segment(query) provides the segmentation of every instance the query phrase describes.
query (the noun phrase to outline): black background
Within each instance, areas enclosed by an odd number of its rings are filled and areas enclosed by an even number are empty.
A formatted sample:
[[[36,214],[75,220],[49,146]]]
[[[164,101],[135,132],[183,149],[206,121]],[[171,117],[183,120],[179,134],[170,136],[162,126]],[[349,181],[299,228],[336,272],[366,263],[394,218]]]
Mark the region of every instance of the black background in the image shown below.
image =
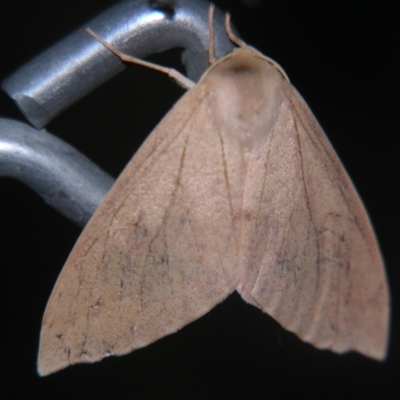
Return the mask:
[[[281,328],[269,317],[234,295],[205,316],[177,333],[124,357],[113,357],[96,364],[74,366],[45,378],[37,377],[36,359],[42,314],[55,281],[66,258],[81,230],[48,207],[36,194],[18,182],[5,178],[0,179],[0,311],[1,337],[0,398],[105,399],[114,398],[156,399],[160,398],[189,399],[322,398],[396,398],[400,395],[399,346],[400,235],[399,230],[399,100],[398,60],[399,54],[398,15],[392,2],[371,3],[354,1],[257,1],[258,5],[248,6],[245,1],[222,1],[214,1],[221,9],[231,11],[233,20],[244,40],[281,64],[322,125],[354,182],[370,214],[386,263],[392,298],[392,318],[390,346],[386,362],[380,363],[356,354],[338,355],[315,349]],[[133,65],[129,70],[66,111],[47,126],[47,130],[69,142],[116,177],[142,141],[183,92],[161,74]],[[18,67],[114,3],[110,0],[82,1],[13,0],[0,2],[0,80],[4,79]],[[0,116],[24,120],[15,105],[4,93],[0,93]],[[152,58],[156,63],[179,66],[179,51]]]

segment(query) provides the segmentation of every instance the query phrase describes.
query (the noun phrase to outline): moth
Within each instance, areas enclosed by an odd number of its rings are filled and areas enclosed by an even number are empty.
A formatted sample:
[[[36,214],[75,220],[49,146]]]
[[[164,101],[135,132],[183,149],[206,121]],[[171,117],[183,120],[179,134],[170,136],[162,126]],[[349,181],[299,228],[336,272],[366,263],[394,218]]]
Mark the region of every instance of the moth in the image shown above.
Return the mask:
[[[76,363],[94,362],[111,355],[122,355],[147,345],[178,330],[206,313],[235,290],[249,303],[269,314],[284,327],[316,347],[341,353],[353,350],[376,359],[383,359],[386,353],[389,312],[389,296],[382,259],[368,216],[349,178],[325,135],[308,107],[277,64],[240,40],[231,33],[228,15],[226,26],[229,37],[239,47],[218,61],[213,60],[211,32],[210,59],[212,63],[197,85],[183,82],[190,89],[162,120],[129,163],[83,231],[57,281],[43,318],[38,365],[39,374],[46,375]],[[103,42],[111,50],[128,59],[111,46]]]

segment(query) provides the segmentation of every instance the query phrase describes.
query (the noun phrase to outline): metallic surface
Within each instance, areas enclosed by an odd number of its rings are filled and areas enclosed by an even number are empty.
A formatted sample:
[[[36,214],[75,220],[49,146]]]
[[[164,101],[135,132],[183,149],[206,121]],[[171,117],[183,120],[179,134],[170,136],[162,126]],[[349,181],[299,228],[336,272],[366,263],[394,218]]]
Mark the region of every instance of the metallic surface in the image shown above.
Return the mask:
[[[2,87],[15,102],[30,122],[39,129],[68,107],[123,70],[125,66],[118,58],[86,33],[83,28],[89,27],[107,41],[113,44],[124,52],[140,58],[169,49],[179,47],[184,48],[182,59],[187,71],[187,77],[196,82],[208,66],[208,43],[209,37],[208,14],[209,2],[204,0],[125,0],[88,22],[81,28],[22,67],[3,82]],[[233,46],[226,34],[224,24],[224,14],[220,11],[215,9],[215,50],[217,59],[232,50]]]
[[[38,131],[24,123],[0,117],[0,176],[7,176],[17,179],[33,189],[50,205],[62,214],[82,227],[86,224],[112,185],[114,180],[89,160],[68,144],[43,130]]]

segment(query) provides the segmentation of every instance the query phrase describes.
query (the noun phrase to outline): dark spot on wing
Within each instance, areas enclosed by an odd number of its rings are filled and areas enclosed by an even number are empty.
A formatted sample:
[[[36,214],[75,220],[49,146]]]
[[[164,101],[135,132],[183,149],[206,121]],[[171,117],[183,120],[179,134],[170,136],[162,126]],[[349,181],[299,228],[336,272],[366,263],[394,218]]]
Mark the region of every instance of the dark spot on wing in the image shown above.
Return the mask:
[[[252,212],[248,210],[243,210],[243,211],[235,213],[234,215],[234,219],[235,221],[239,220],[248,221],[252,220],[254,216]]]

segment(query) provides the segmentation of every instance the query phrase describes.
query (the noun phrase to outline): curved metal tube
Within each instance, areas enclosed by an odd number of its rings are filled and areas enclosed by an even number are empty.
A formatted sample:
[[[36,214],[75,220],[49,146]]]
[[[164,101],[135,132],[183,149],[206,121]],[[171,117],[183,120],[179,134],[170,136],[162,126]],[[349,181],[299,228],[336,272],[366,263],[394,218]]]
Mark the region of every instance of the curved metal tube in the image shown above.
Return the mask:
[[[12,177],[24,183],[35,191],[51,206],[68,218],[83,227],[90,218],[114,182],[113,178],[106,173],[71,146],[43,130],[39,131],[21,122],[0,118],[0,176]]]
[[[85,32],[84,28],[89,27],[107,41],[113,44],[124,52],[140,58],[172,48],[184,47],[183,60],[189,79],[196,81],[208,67],[208,40],[209,36],[208,17],[209,2],[204,0],[125,0],[88,22],[84,26],[22,67],[3,82],[2,87],[15,102],[30,122],[39,129],[65,109],[123,70],[125,66],[116,56],[102,46]],[[221,57],[232,50],[233,46],[226,34],[224,24],[224,17],[221,11],[215,10],[215,43],[216,59]]]

